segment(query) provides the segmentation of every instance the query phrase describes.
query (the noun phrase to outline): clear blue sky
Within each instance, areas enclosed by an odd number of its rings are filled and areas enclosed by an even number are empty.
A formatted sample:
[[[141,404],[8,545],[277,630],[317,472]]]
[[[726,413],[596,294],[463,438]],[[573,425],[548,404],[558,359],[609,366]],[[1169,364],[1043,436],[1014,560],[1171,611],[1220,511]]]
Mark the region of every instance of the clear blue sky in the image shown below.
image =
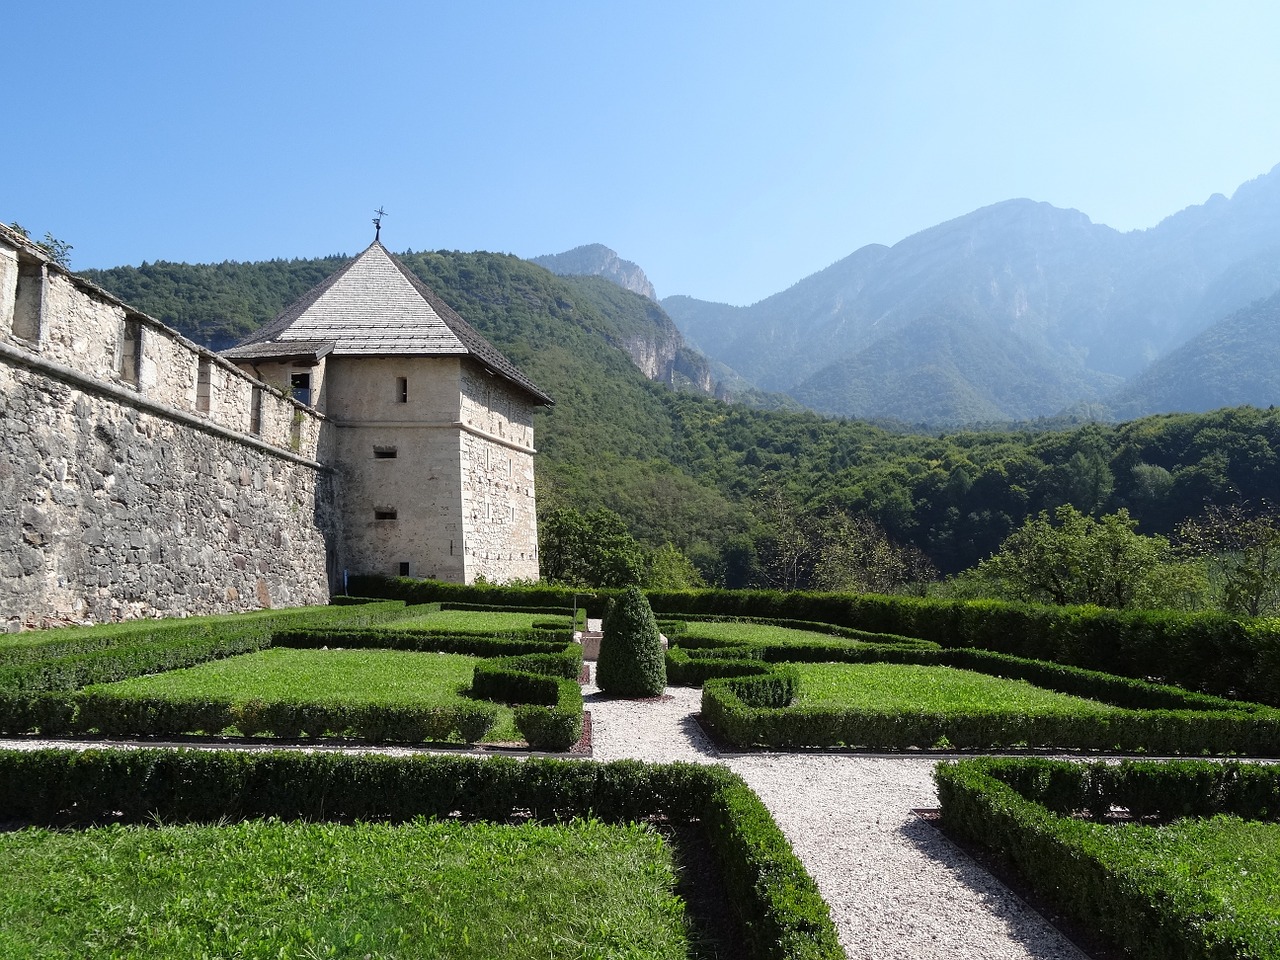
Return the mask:
[[[1280,3],[1265,2],[872,2],[586,2],[547,0],[441,2],[230,0],[182,3],[46,1],[7,5],[0,22],[5,38],[5,147],[0,153],[0,218],[72,243],[73,268],[102,267],[160,259],[197,262],[356,253],[370,241],[372,210],[386,207],[383,240],[392,249],[484,249],[533,256],[600,241],[643,266],[662,296],[681,293],[744,305],[776,292],[869,243],[892,244],[926,227],[1000,200],[1023,196],[1078,210],[1121,230],[1143,228],[1216,192],[1227,194],[1280,162]]]

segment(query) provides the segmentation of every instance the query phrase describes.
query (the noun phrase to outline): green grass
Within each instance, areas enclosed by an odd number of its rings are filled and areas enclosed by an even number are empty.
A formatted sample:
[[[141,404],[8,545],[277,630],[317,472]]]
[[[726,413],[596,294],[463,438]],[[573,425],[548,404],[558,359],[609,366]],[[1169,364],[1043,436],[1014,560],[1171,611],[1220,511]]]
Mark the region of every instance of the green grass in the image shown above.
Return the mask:
[[[579,822],[563,826],[467,824],[423,820],[400,826],[372,823],[345,825],[260,821],[212,827],[107,827],[69,833],[32,829],[0,835],[0,868],[7,880],[0,888],[0,956],[36,959],[75,956],[110,958],[234,957],[241,958],[527,958],[687,958],[689,953],[684,906],[676,895],[671,849],[648,827]]]
[[[562,621],[566,639],[570,632],[571,617],[552,614],[445,610],[421,616],[397,620],[391,625],[396,629],[423,630],[433,632],[501,632],[530,629],[537,622]]]
[[[744,622],[690,622],[686,636],[711,639],[723,642],[728,645],[755,644],[774,644],[789,645],[842,642],[857,646],[860,642],[830,634],[774,625]],[[680,642],[678,636],[674,642]]]
[[[266,702],[337,702],[363,704],[446,706],[461,700],[460,692],[470,687],[477,658],[465,655],[384,650],[321,650],[276,648],[205,663],[197,666],[93,687],[117,694],[159,695],[180,698],[208,696],[227,697],[239,705],[257,699]],[[489,742],[521,741],[511,709],[499,704],[499,721],[485,739]]]
[[[1121,709],[1103,703],[1043,689],[1024,681],[1010,680],[950,667],[888,664],[789,664],[801,678],[795,706],[846,707],[852,709],[908,709],[920,712],[1006,711],[1024,714],[1111,712]]]
[[[1280,957],[1280,824],[1245,820],[1228,815],[1204,819],[1187,819],[1156,827],[1132,824],[1114,825],[1088,824],[1088,852],[1117,873],[1129,877],[1146,890],[1160,891],[1191,915],[1204,918],[1197,922],[1211,938],[1226,917],[1249,932],[1257,957]]]

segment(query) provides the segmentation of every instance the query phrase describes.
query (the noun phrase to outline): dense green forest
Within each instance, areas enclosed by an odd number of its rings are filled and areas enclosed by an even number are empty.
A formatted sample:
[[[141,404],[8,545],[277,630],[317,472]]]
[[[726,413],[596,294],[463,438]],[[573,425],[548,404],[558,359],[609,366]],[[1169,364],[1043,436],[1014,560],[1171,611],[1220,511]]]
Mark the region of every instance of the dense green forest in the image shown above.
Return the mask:
[[[647,299],[619,290],[581,286],[509,255],[439,251],[399,255],[408,266],[557,400],[537,417],[540,510],[615,511],[635,539],[653,551],[670,544],[692,560],[708,581],[729,585],[822,586],[804,543],[822,531],[832,552],[856,539],[882,535],[889,543],[918,549],[910,569],[952,573],[975,566],[1029,518],[1067,503],[1094,517],[1125,508],[1143,534],[1167,534],[1212,503],[1280,501],[1280,412],[1237,407],[1199,415],[1169,414],[1112,426],[1092,423],[1051,430],[1015,429],[923,434],[894,431],[859,421],[754,409],[648,382],[616,343],[670,323]],[[343,258],[202,265],[160,263],[84,273],[89,279],[196,340],[219,348],[261,324],[339,265]],[[866,565],[883,563],[871,549]]]

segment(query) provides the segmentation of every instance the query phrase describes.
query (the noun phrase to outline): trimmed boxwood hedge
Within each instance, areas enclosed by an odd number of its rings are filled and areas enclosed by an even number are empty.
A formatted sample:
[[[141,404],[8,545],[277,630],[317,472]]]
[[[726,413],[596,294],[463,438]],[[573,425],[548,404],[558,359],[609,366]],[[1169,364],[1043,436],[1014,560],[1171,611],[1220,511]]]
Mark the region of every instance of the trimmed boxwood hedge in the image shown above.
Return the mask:
[[[577,644],[571,644],[558,654],[527,654],[484,661],[475,666],[471,696],[514,705],[515,724],[533,750],[565,751],[581,739],[583,731],[583,700],[577,678],[582,668],[582,647]]]
[[[0,751],[0,820],[64,826],[107,821],[215,822],[261,817],[326,821],[383,820],[402,822],[419,816],[500,821],[529,814],[540,821],[592,817],[613,823],[663,817],[701,829],[723,877],[751,960],[842,960],[844,955],[824,900],[765,806],[740,778],[723,767],[691,764],[647,765],[630,760],[610,763],[434,756],[394,757],[275,751],[262,753],[205,750],[73,751]]]
[[[1183,817],[1205,817],[1221,814],[1274,822],[1280,819],[1280,767],[1227,762],[1181,761],[1076,764],[1042,759],[981,758],[939,765],[935,773],[945,829],[990,851],[1015,868],[1041,894],[1078,921],[1099,931],[1129,956],[1143,960],[1223,960],[1227,958],[1264,956],[1246,923],[1231,915],[1208,917],[1195,908],[1188,910],[1158,882],[1108,867],[1089,853],[1082,811],[1103,817],[1115,807],[1127,810],[1131,816],[1164,822]],[[1265,933],[1274,942],[1274,929]]]
[[[309,737],[331,735],[356,737],[374,742],[421,742],[460,739],[470,743],[479,741],[498,721],[497,705],[480,702],[450,706],[416,707],[403,705],[249,701],[240,703],[221,697],[176,698],[130,694],[122,697],[102,688],[60,693],[43,693],[26,699],[0,700],[0,730],[35,730],[50,736],[96,732],[108,736],[175,736],[199,731],[215,736],[228,727],[237,727],[244,736]]]
[[[360,649],[365,648],[456,653],[485,657],[538,653],[551,654],[563,650],[569,639],[569,630],[550,631],[531,628],[499,632],[437,631],[396,629],[393,625],[366,629],[354,629],[342,627],[288,629],[273,633],[271,643],[275,646],[307,649],[334,648]]]

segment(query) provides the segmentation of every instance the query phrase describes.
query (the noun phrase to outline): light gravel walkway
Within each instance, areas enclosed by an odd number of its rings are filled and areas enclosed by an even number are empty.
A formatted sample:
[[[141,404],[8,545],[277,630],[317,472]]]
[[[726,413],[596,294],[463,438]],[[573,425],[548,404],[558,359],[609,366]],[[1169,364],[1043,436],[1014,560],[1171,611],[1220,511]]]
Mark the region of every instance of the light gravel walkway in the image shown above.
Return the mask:
[[[854,960],[1081,960],[1086,956],[982,868],[913,814],[913,809],[938,806],[931,774],[937,758],[878,757],[863,755],[719,754],[693,718],[700,708],[701,690],[669,687],[663,700],[642,702],[609,700],[589,683],[583,693],[592,716],[593,756],[600,760],[631,758],[654,762],[681,760],[725,764],[742,776],[763,799],[830,904],[844,950]]]

